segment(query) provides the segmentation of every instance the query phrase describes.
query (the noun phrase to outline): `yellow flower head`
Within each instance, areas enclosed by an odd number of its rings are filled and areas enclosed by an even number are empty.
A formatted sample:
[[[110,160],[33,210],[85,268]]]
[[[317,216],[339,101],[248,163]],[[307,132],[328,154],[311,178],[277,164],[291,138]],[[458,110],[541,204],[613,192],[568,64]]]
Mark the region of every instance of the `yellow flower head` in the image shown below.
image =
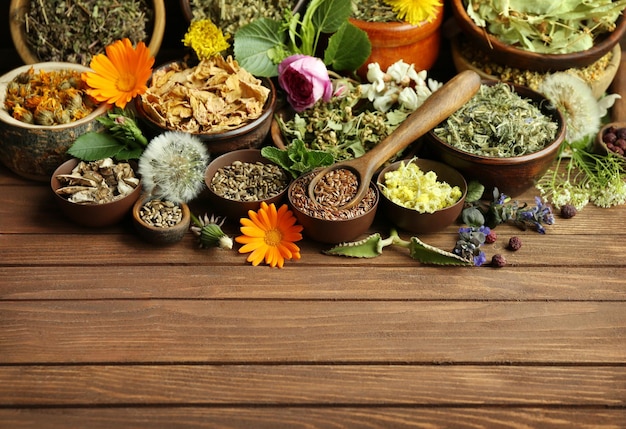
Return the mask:
[[[144,42],[139,42],[134,49],[129,38],[117,41],[106,47],[106,54],[99,54],[93,57],[90,66],[93,72],[86,72],[81,75],[83,79],[89,87],[86,92],[98,101],[113,104],[120,108],[124,108],[135,96],[143,94],[147,89],[147,82],[151,75],[154,59]]]
[[[301,231],[303,227],[296,224],[296,219],[285,203],[277,210],[274,203],[268,205],[262,201],[260,209],[256,212],[251,210],[248,212],[249,218],[239,219],[242,225],[240,230],[243,235],[236,237],[235,241],[244,245],[239,250],[240,254],[251,252],[246,260],[256,266],[263,261],[272,267],[283,267],[285,259],[300,259],[300,248],[293,243],[302,239]]]
[[[183,40],[184,45],[193,49],[200,60],[210,59],[212,57],[229,48],[228,35],[224,36],[221,30],[209,19],[197,20],[192,22]]]
[[[385,3],[392,7],[393,11],[397,13],[398,18],[407,22],[413,25],[418,25],[424,21],[432,22],[435,18],[437,14],[437,8],[442,5],[441,0],[384,0]]]

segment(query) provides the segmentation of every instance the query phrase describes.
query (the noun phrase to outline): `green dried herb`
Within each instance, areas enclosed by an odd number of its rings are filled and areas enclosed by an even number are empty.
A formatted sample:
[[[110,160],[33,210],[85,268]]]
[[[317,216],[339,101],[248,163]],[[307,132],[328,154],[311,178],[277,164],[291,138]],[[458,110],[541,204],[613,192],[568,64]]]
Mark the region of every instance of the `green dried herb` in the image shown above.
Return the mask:
[[[501,82],[491,86],[483,84],[471,100],[433,131],[437,136],[449,144],[465,152],[488,157],[514,157],[536,152],[542,149],[555,138],[558,127],[558,123],[547,116],[529,99],[525,99],[513,91],[510,85]]]
[[[398,18],[396,13],[391,6],[380,0],[352,0],[353,13],[353,17],[362,21],[375,22],[395,22],[400,21]]]
[[[27,43],[39,61],[59,61],[89,65],[92,56],[105,51],[105,47],[113,42],[128,37],[134,44],[147,39],[146,33],[147,23],[153,19],[153,12],[146,0],[44,0],[31,0],[28,13],[24,15]]]

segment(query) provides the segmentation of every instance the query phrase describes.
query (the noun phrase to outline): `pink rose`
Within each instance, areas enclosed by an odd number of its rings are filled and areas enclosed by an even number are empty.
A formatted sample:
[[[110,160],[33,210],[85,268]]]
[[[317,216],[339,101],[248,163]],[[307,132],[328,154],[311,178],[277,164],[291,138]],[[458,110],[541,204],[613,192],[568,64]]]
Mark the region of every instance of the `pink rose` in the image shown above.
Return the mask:
[[[286,93],[288,101],[295,111],[300,112],[311,107],[321,98],[326,102],[330,101],[333,91],[333,87],[326,67],[322,60],[318,58],[300,54],[289,56],[278,65],[278,81],[280,85]]]

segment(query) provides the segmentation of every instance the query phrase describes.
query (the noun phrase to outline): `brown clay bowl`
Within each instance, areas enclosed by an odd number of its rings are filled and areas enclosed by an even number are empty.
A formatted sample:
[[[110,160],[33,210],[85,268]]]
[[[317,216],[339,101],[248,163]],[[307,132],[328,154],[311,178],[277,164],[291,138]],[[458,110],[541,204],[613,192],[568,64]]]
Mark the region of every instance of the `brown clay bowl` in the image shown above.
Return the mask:
[[[622,128],[626,129],[626,99],[624,99],[626,92],[626,58],[622,58],[620,63],[619,70],[611,85],[612,93],[621,94],[622,98],[616,100],[610,111],[611,122],[603,126],[599,131],[594,141],[594,152],[601,155],[605,155],[611,152],[616,153],[626,160],[626,156],[610,149],[605,142],[605,134],[610,131],[614,131]]]
[[[62,186],[56,176],[60,174],[69,174],[80,161],[76,159],[70,159],[62,164],[55,170],[50,179],[50,184],[54,197],[65,216],[75,223],[79,225],[90,227],[107,227],[121,222],[125,216],[129,213],[135,202],[139,199],[142,189],[141,184],[136,187],[134,191],[125,197],[109,203],[99,204],[83,204],[72,202],[55,192]]]
[[[565,137],[565,121],[559,110],[550,108],[550,104],[544,96],[526,87],[512,85],[515,92],[524,98],[530,99],[537,103],[544,114],[552,117],[559,125],[555,139],[537,152],[515,157],[492,157],[476,155],[459,149],[449,144],[436,136],[432,129],[426,136],[427,140],[425,151],[434,159],[439,160],[461,172],[467,181],[476,180],[485,186],[485,191],[490,193],[493,188],[497,187],[500,192],[512,197],[516,196],[535,185],[536,181],[547,171],[554,162],[558,155],[560,147]],[[496,83],[495,81],[483,81],[483,84],[492,85]]]
[[[168,227],[159,227],[148,224],[142,218],[140,214],[141,208],[150,200],[150,196],[144,195],[137,199],[132,208],[132,218],[134,227],[140,237],[153,244],[164,245],[172,244],[180,241],[189,229],[191,221],[191,213],[188,205],[184,203],[178,204],[182,212],[182,220],[174,226]]]
[[[207,168],[205,174],[205,183],[207,188],[205,193],[213,211],[216,213],[237,221],[242,217],[247,217],[249,210],[257,211],[263,201],[269,205],[273,203],[278,207],[285,197],[290,179],[289,173],[284,172],[287,182],[287,186],[278,194],[269,198],[252,201],[240,201],[226,198],[214,192],[211,183],[217,171],[221,168],[229,166],[236,161],[251,163],[273,164],[271,161],[263,157],[259,149],[241,149],[224,154],[214,159]]]
[[[34,64],[43,61],[49,61],[49,58],[38,58],[35,52],[33,52],[27,41],[25,23],[25,16],[28,12],[29,8],[30,0],[11,0],[9,14],[9,23],[11,35],[14,45],[21,59],[27,64]],[[151,4],[154,15],[153,20],[147,24],[146,31],[150,36],[149,40],[145,40],[152,55],[156,56],[160,48],[163,38],[165,30],[166,15],[165,0],[152,0],[147,3]]]
[[[564,54],[544,54],[527,51],[505,43],[501,41],[495,36],[488,33],[486,29],[477,26],[467,13],[464,4],[464,0],[451,0],[452,12],[461,30],[469,40],[488,54],[494,62],[525,70],[533,70],[543,72],[565,70],[571,68],[578,68],[587,66],[595,62],[611,50],[619,41],[626,29],[626,18],[621,14],[616,23],[616,30],[598,39],[592,48],[584,51]]]
[[[261,146],[269,133],[275,107],[277,99],[274,85],[270,78],[260,78],[264,86],[270,89],[270,92],[262,113],[259,117],[237,128],[232,130],[210,133],[190,133],[197,137],[204,143],[211,154],[221,154],[240,149],[257,148]],[[150,138],[167,131],[177,131],[163,126],[154,120],[147,112],[141,97],[135,98],[135,106],[139,120],[144,127],[146,133]],[[174,63],[180,63],[180,61],[175,61],[163,65],[155,70],[171,68]]]
[[[393,223],[404,230],[420,234],[437,232],[452,224],[459,216],[463,208],[467,192],[467,184],[462,174],[446,164],[431,160],[423,159],[414,159],[395,162],[383,169],[379,175],[377,184],[381,195],[381,209],[384,215]],[[431,213],[422,213],[395,203],[385,196],[382,188],[385,184],[385,173],[397,170],[402,162],[410,162],[416,164],[422,172],[433,171],[437,176],[437,181],[448,183],[451,187],[458,186],[461,190],[462,196],[455,204]]]
[[[317,170],[301,176],[290,184],[287,194],[289,205],[295,216],[299,224],[303,226],[303,234],[312,240],[324,243],[338,243],[351,241],[366,233],[374,221],[379,201],[379,192],[374,183],[370,183],[370,188],[374,195],[374,200],[371,208],[363,213],[347,219],[328,220],[318,216],[313,215],[301,208],[301,204],[296,202],[298,199],[296,190],[298,185],[308,184],[312,176]]]
[[[20,176],[34,181],[49,182],[51,175],[59,165],[71,158],[66,152],[79,136],[90,131],[98,131],[104,128],[96,119],[107,112],[108,108],[104,103],[84,118],[69,123],[49,126],[29,124],[13,118],[4,107],[7,93],[7,85],[17,76],[28,71],[32,66],[36,73],[41,70],[47,71],[64,70],[88,71],[89,68],[76,64],[55,62],[48,62],[21,66],[3,75],[0,79],[0,161],[9,169]]]

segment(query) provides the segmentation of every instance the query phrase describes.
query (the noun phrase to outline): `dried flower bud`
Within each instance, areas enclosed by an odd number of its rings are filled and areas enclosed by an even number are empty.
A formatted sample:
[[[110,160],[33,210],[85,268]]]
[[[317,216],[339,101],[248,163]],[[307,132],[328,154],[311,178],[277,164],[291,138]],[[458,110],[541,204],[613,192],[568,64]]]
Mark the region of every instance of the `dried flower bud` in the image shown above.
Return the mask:
[[[519,250],[522,246],[522,242],[520,238],[515,236],[509,239],[508,248],[513,251],[515,251]]]
[[[495,254],[492,258],[491,265],[496,268],[500,268],[505,267],[507,263],[506,259],[503,255],[499,254]]]
[[[489,233],[485,236],[485,243],[490,244],[494,243],[497,239],[497,233],[492,228]]]
[[[561,207],[560,212],[562,218],[568,219],[573,217],[577,214],[577,210],[575,206],[571,204],[565,204],[565,205]]]

